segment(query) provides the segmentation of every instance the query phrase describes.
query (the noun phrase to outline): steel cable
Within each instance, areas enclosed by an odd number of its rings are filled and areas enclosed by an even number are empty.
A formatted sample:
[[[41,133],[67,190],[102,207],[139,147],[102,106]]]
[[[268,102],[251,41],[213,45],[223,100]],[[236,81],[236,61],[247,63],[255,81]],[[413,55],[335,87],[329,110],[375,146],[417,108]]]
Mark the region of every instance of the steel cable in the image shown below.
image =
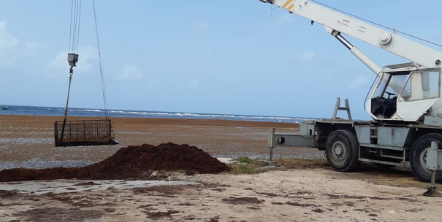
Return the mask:
[[[101,78],[102,94],[104,106],[105,116],[107,120],[108,118],[108,112],[107,101],[105,84],[104,73],[102,63],[101,51],[99,37],[98,26],[96,13],[95,0],[92,0],[94,17],[95,27],[96,36],[97,48],[99,64],[100,76]]]

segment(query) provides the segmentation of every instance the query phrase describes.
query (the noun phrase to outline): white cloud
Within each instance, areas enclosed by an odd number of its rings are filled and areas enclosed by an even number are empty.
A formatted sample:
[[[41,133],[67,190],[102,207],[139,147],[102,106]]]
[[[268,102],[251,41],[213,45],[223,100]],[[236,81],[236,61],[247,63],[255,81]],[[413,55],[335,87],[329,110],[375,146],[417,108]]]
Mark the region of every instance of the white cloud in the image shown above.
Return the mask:
[[[348,85],[349,88],[353,90],[356,89],[357,89],[371,81],[372,77],[372,75],[365,75],[360,77],[359,77],[351,81]]]
[[[93,47],[88,46],[84,47],[79,47],[79,60],[76,67],[74,69],[74,74],[79,74],[87,72],[91,70],[94,65],[94,61],[98,66],[98,53]],[[58,53],[53,60],[49,61],[47,65],[47,75],[50,77],[54,77],[69,73],[69,65],[67,61],[68,50],[65,50]]]
[[[27,41],[26,41],[23,43],[24,47],[22,53],[24,55],[29,55],[33,53],[38,50],[46,48],[47,46],[46,44],[33,42]]]
[[[193,80],[189,82],[189,86],[192,88],[195,88],[199,86],[199,80]]]
[[[119,76],[122,79],[139,79],[143,77],[143,73],[141,71],[138,66],[134,65],[125,65],[122,70]]]
[[[211,50],[207,50],[204,54],[205,59],[206,58],[208,58],[212,57],[212,53],[213,54]]]
[[[277,25],[280,26],[285,26],[283,25],[294,23],[296,20],[295,16],[294,16],[291,14],[285,14],[279,18],[276,22]]]
[[[23,42],[16,38],[17,37],[12,36],[8,29],[6,21],[0,21],[0,66],[8,66],[14,63],[19,59],[31,54],[39,49],[45,48],[46,46],[42,44],[28,41]]]
[[[204,31],[210,28],[210,24],[207,22],[202,22],[194,24],[193,29],[193,30],[198,31]]]
[[[0,21],[0,49],[5,50],[10,49],[16,47],[19,43],[19,41],[15,38],[11,36],[7,28],[6,22],[2,21]]]
[[[199,87],[200,83],[200,81],[199,79],[195,79],[195,77],[188,77],[184,79],[182,77],[178,76],[174,78],[173,79],[173,84],[177,86],[178,87],[187,88],[185,89],[195,88]],[[188,79],[188,78],[194,78],[189,80]]]
[[[312,59],[313,57],[314,59],[315,53],[309,51],[305,51],[307,52],[304,52],[299,56],[298,61],[302,62],[306,62]]]

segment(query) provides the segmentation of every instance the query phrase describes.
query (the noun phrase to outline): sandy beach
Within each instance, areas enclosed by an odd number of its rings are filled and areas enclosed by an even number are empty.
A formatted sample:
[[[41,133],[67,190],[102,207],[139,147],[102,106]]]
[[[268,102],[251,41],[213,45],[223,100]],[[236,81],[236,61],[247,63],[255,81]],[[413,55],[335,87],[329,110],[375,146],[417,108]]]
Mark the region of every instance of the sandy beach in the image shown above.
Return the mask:
[[[332,171],[329,167],[314,167],[307,165],[293,168],[273,167],[265,167],[262,173],[251,175],[236,175],[231,173],[186,175],[181,172],[161,172],[164,181],[188,181],[189,185],[170,185],[150,186],[146,181],[137,181],[137,188],[127,181],[93,181],[65,180],[0,183],[0,221],[338,221],[440,221],[440,210],[442,210],[442,199],[422,196],[429,184],[418,182],[407,169],[395,169],[384,170],[371,166],[354,173],[340,173]],[[43,168],[56,166],[70,167],[86,165],[103,160],[112,155],[121,148],[131,145],[151,144],[155,145],[170,142],[195,146],[215,157],[237,157],[244,156],[268,159],[269,151],[266,144],[267,133],[271,127],[280,132],[296,132],[298,125],[288,123],[252,122],[216,120],[168,119],[112,118],[116,138],[121,144],[112,146],[70,147],[54,147],[53,130],[53,122],[62,120],[62,117],[18,116],[0,116],[0,169],[19,167]],[[291,158],[312,159],[323,158],[323,152],[308,148],[275,148],[275,158]],[[29,186],[38,186],[40,190],[29,191]],[[61,186],[65,192],[55,192]],[[85,119],[76,116],[70,120]],[[97,189],[106,185],[107,189]]]
[[[192,119],[162,119],[140,118],[112,118],[115,137],[119,144],[112,146],[66,147],[55,147],[53,125],[54,121],[61,121],[63,117],[29,116],[0,116],[0,154],[4,165],[0,165],[0,169],[11,168],[7,164],[14,166],[21,163],[40,168],[48,164],[52,166],[76,166],[82,163],[98,162],[113,154],[122,147],[145,144],[157,145],[163,143],[172,142],[178,144],[187,144],[195,146],[216,157],[234,157],[243,156],[268,158],[269,152],[266,139],[270,128],[274,128],[282,132],[297,132],[298,124],[263,122],[216,120]],[[323,156],[323,152],[317,152],[313,149],[286,149],[275,149],[275,157],[319,158]],[[67,120],[93,119],[97,118],[71,117]]]

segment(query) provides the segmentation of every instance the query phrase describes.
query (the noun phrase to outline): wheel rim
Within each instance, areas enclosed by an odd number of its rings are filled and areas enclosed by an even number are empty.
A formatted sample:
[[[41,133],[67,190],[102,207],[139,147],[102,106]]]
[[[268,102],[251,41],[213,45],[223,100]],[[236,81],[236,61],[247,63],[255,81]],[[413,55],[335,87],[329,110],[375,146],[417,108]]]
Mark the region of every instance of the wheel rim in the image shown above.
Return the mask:
[[[337,142],[333,143],[331,151],[332,157],[334,160],[341,161],[345,160],[346,154],[345,144],[341,141],[335,141]]]
[[[425,149],[420,153],[419,157],[420,163],[422,167],[422,169],[426,171],[427,172],[431,172],[428,169],[428,167],[426,159],[428,151],[431,148],[429,147]]]

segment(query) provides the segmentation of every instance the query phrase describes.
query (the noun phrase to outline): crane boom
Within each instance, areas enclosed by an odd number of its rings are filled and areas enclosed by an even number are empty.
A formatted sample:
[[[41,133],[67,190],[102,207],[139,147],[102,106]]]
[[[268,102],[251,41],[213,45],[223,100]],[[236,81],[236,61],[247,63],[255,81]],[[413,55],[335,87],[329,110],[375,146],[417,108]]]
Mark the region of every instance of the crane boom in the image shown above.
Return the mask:
[[[393,32],[387,31],[361,21],[318,4],[305,0],[259,0],[262,2],[269,3],[282,8],[292,13],[299,15],[324,26],[327,32],[328,32],[335,36],[341,33],[348,35],[372,45],[396,55],[404,58],[419,65],[429,68],[438,68],[442,67],[441,61],[442,59],[442,52],[436,50],[405,38]]]

